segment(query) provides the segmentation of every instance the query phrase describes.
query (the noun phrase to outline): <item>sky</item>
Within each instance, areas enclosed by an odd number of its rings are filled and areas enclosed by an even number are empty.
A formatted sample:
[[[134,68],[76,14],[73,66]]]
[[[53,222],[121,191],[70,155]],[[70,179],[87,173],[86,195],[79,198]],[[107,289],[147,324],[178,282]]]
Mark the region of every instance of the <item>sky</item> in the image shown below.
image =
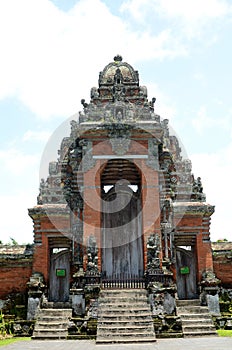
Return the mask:
[[[0,115],[1,127],[0,150],[1,178],[0,195],[0,240],[7,244],[13,238],[19,243],[29,243],[33,241],[33,231],[32,222],[27,209],[36,205],[40,179],[40,163],[48,147],[50,137],[55,134],[59,135],[53,145],[54,151],[50,160],[58,160],[57,151],[63,136],[69,136],[69,123],[82,108],[81,99],[89,101],[91,86],[97,86],[99,73],[118,54],[122,55],[123,59],[139,71],[140,85],[147,85],[149,98],[156,97],[155,111],[163,119],[169,119],[169,123],[178,135],[191,161],[195,177],[201,176],[207,202],[215,206],[215,212],[212,217],[211,226],[211,240],[225,239],[232,240],[232,230],[230,222],[232,189],[231,181],[232,167],[232,113],[231,92],[232,76],[231,72],[232,52],[231,40],[232,34],[232,0],[226,0],[90,0],[0,0]]]

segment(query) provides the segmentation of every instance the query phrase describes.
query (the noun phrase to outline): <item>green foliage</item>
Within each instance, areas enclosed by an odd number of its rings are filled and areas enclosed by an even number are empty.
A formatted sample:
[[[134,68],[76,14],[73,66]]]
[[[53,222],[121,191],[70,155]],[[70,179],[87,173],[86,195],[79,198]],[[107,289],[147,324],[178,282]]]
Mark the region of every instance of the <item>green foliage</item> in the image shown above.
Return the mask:
[[[6,335],[6,328],[5,324],[4,315],[2,312],[2,311],[1,309],[0,318],[0,336],[5,337]]]
[[[229,301],[220,301],[219,304],[220,306],[220,310],[222,314],[230,314],[230,310],[232,306],[231,302]]]
[[[21,341],[28,341],[32,338],[8,338],[4,339],[0,339],[0,347],[3,346],[16,342]]]
[[[11,243],[11,245],[18,245],[18,243],[14,238],[10,237]]]
[[[216,242],[218,243],[227,242],[229,241],[225,238],[223,239],[218,239]]]
[[[221,337],[232,337],[232,330],[226,330],[220,329],[218,330],[217,331],[218,335]]]
[[[12,329],[13,324],[10,320],[10,322],[7,321],[6,317],[3,313],[1,309],[0,316],[0,339],[1,337],[3,338],[7,336],[7,335],[11,335],[13,331],[13,327]]]

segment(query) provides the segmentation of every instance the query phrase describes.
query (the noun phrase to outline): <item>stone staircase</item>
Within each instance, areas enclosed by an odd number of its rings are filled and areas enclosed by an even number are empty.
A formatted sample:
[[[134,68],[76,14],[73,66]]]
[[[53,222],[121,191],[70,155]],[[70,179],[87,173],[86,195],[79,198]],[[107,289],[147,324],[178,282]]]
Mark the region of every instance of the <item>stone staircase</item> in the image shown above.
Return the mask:
[[[182,323],[183,337],[191,337],[212,336],[217,336],[216,328],[213,322],[212,317],[209,312],[207,306],[200,306],[200,302],[197,298],[197,300],[177,300],[176,305],[177,303],[177,315],[180,316]]]
[[[38,314],[33,334],[32,339],[66,339],[68,334],[68,327],[69,321],[72,316],[72,309],[45,308],[38,310]]]
[[[114,290],[101,290],[99,298],[98,316],[97,335],[96,343],[99,344],[114,343],[155,342],[156,340],[153,323],[150,305],[148,303],[147,291],[143,289],[116,289]]]

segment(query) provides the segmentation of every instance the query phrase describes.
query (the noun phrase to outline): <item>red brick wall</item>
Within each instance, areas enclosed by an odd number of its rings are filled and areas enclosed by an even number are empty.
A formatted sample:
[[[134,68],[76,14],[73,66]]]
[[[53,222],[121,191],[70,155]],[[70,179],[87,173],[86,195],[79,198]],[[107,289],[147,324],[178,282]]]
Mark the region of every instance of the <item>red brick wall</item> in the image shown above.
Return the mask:
[[[41,235],[42,242],[40,244],[36,244],[34,250],[33,268],[33,272],[38,272],[42,274],[46,283],[48,283],[49,275],[50,262],[50,258],[49,243],[48,238],[53,236],[57,237],[58,236],[63,236],[63,232],[67,232],[70,228],[70,220],[69,213],[59,213],[59,207],[54,213],[49,215],[49,217],[41,211],[40,215],[37,214],[33,220],[39,220],[40,224],[39,227],[39,231]],[[36,229],[35,234],[36,236]]]
[[[196,235],[196,242],[197,274],[197,278],[200,282],[202,278],[202,273],[206,271],[213,271],[213,263],[212,254],[211,243],[208,239],[209,235],[209,223],[207,226],[205,223],[205,216],[195,214],[186,214],[182,217],[177,214],[174,219],[175,226],[176,224],[177,231],[182,232],[187,234],[190,233],[190,234],[195,233]]]
[[[201,233],[197,235],[197,243],[196,248],[197,246],[197,252],[198,272],[198,280],[201,281],[203,272],[208,271],[213,271],[213,263],[212,256],[211,243],[210,241],[206,242],[203,241],[202,233]]]
[[[14,264],[10,264],[7,266],[1,266],[0,269],[0,299],[4,299],[7,295],[13,292],[18,292],[22,293],[26,292],[27,288],[27,285],[26,285],[29,280],[32,273],[32,261],[26,266],[20,266],[21,262],[19,259],[18,261],[14,261]]]
[[[220,279],[221,281],[222,286],[228,287],[232,288],[232,258],[228,258],[224,255],[219,255],[221,256],[214,256],[213,258],[213,262],[214,270],[216,277]]]

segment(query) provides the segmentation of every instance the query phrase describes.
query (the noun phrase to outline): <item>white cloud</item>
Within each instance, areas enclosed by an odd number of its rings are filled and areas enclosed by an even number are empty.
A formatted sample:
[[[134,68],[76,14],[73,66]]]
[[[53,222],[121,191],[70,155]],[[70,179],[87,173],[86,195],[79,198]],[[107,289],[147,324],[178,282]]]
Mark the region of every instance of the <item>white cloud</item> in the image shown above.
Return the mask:
[[[6,243],[10,241],[10,237],[12,237],[19,243],[31,243],[33,240],[33,230],[32,219],[28,215],[27,208],[33,207],[35,204],[35,193],[27,193],[22,192],[14,195],[9,195],[1,196],[0,209],[1,213],[0,228],[0,240]]]
[[[231,130],[232,133],[232,124],[231,126],[232,118],[232,112],[230,109],[226,114],[218,115],[217,113],[216,117],[214,112],[211,117],[208,110],[206,106],[201,106],[196,114],[195,118],[191,120],[191,122],[195,130],[196,130],[198,134],[202,134],[206,132],[206,130],[209,130],[209,128],[218,128],[226,130]],[[218,104],[218,100],[214,101]]]
[[[145,83],[146,86],[148,90],[149,96],[149,100],[151,100],[153,96],[154,97],[156,98],[156,103],[155,101],[154,109],[156,114],[160,115],[161,119],[168,119],[171,121],[175,118],[176,114],[176,109],[173,103],[173,101],[170,101],[170,97],[165,94],[157,84],[147,82],[149,83]]]
[[[38,172],[40,156],[37,154],[27,154],[15,148],[11,148],[7,150],[0,150],[0,155],[1,171],[0,176],[1,184],[1,193],[0,210],[1,214],[0,227],[0,238],[4,243],[9,242],[9,237],[12,237],[20,243],[29,242],[33,242],[33,231],[32,222],[27,213],[27,208],[32,207],[36,204],[36,198],[38,194],[39,180]]]
[[[170,18],[179,18],[183,20],[192,22],[196,21],[200,19],[204,20],[217,18],[228,15],[231,11],[232,8],[230,3],[225,0],[204,0],[202,3],[202,0],[174,0],[128,0],[123,3],[121,7],[121,11],[129,11],[133,17],[139,20],[143,20],[145,15],[146,15],[152,10],[158,13],[163,17]]]
[[[121,7],[121,11],[129,12],[135,20],[146,24],[147,18],[152,17],[158,16],[157,15],[163,19],[174,21],[174,32],[178,28],[182,30],[182,35],[186,36],[189,38],[193,38],[199,35],[205,27],[213,21],[231,15],[232,9],[230,2],[223,0],[181,0],[127,0]]]
[[[201,85],[202,86],[205,88],[207,85],[207,80],[205,74],[204,74],[200,72],[196,72],[193,74],[193,78],[198,81]]]
[[[184,0],[174,0],[176,1],[168,0],[158,0],[154,2],[158,5],[158,9],[164,16],[171,17],[179,17],[186,21],[194,22],[200,20],[206,21],[208,19],[213,19],[225,16],[231,11],[231,6],[228,1],[222,0],[192,0],[188,1]]]
[[[125,59],[133,64],[137,61],[158,58],[182,56],[186,54],[186,48],[167,30],[163,30],[153,37],[147,30],[129,29],[128,22],[112,14],[103,2],[99,0],[80,0],[69,12],[63,12],[57,8],[48,0],[10,0],[0,3],[0,40],[1,44],[0,71],[1,80],[0,85],[0,100],[10,96],[15,97],[39,117],[45,119],[56,115],[68,116],[76,112],[80,107],[80,99],[84,97],[88,99],[90,87],[97,85],[97,75],[99,71],[103,69],[102,62],[109,62],[116,53],[123,53]]]
[[[205,128],[208,124],[209,126],[210,119],[207,115],[206,108],[205,106],[201,106],[197,113],[197,116],[192,120],[192,124],[194,128],[195,128],[198,133],[201,133],[205,131]]]
[[[189,157],[192,161],[194,175],[202,178],[203,187],[206,194],[207,200],[210,204],[215,205],[215,212],[212,217],[211,232],[211,237],[214,241],[221,238],[226,238],[230,241],[232,236],[231,217],[231,207],[232,189],[230,185],[232,169],[232,142],[224,148],[217,151],[219,152],[208,154],[204,153],[198,154],[193,154]]]
[[[43,142],[48,140],[51,135],[51,132],[47,131],[36,131],[28,130],[23,136],[23,141],[32,141],[30,140],[36,141]]]
[[[26,154],[17,149],[12,148],[10,149],[4,150],[0,150],[0,156],[1,168],[10,175],[18,176],[28,172],[28,169],[30,169],[34,167],[39,164],[39,159],[40,159],[39,155],[34,155]]]

